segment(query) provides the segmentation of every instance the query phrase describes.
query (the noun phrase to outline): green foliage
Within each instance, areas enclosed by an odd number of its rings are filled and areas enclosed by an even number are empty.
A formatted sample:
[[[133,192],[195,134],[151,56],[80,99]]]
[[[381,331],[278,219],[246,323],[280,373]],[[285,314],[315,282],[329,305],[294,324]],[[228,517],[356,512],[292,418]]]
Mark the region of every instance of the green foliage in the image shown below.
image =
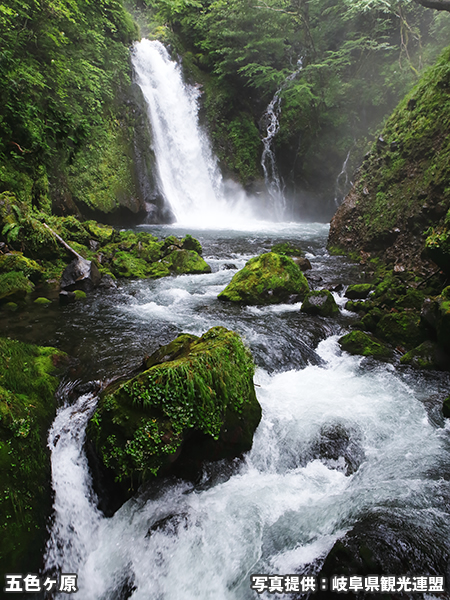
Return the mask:
[[[101,399],[88,427],[88,435],[93,441],[104,464],[114,470],[118,481],[139,482],[157,474],[165,466],[173,460],[185,437],[194,431],[210,436],[212,440],[218,440],[223,427],[230,415],[245,416],[257,406],[252,380],[254,368],[250,354],[237,334],[222,327],[214,327],[200,338],[183,334],[149,359],[152,366],[137,377],[123,384],[115,391],[106,393]],[[254,422],[250,426],[255,428],[259,418]]]
[[[52,374],[65,355],[52,348],[46,348],[28,345],[12,340],[0,338],[0,509],[1,519],[0,526],[2,541],[0,548],[0,563],[2,572],[31,570],[37,572],[39,568],[45,539],[46,521],[51,509],[50,464],[46,441],[47,432],[55,412],[54,395],[58,381]]]
[[[185,58],[185,68],[205,85],[207,116],[217,154],[228,169],[235,172],[245,183],[261,175],[260,163],[262,123],[258,134],[256,126],[275,91],[280,90],[281,105],[280,128],[275,141],[282,174],[291,177],[295,165],[295,179],[302,185],[333,185],[348,151],[352,149],[350,172],[367,149],[366,137],[415,81],[425,61],[433,60],[437,47],[441,48],[446,42],[445,35],[438,44],[435,39],[450,26],[449,15],[437,15],[409,1],[395,2],[380,0],[314,0],[310,1],[272,0],[250,3],[245,0],[198,0],[191,2],[148,2],[151,25],[156,36],[158,23],[164,27],[163,39],[172,43]]]
[[[2,58],[0,66],[0,191],[11,190],[22,200],[49,213],[49,176],[77,158],[86,142],[108,127],[114,100],[120,88],[128,84],[128,45],[137,35],[136,28],[119,0],[103,0],[99,2],[82,2],[78,0],[61,0],[42,3],[31,0],[10,0],[0,13],[0,28],[2,32]]]

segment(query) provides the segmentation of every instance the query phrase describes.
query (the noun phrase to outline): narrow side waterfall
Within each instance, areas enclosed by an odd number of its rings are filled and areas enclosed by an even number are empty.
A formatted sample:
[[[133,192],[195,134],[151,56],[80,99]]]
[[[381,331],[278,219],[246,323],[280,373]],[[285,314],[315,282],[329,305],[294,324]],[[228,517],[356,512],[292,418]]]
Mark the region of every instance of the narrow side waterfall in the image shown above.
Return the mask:
[[[198,121],[198,100],[200,93],[198,86],[184,84],[180,66],[171,59],[166,49],[160,42],[144,39],[134,45],[132,60],[137,82],[141,88],[148,107],[148,115],[150,120],[160,188],[162,193],[174,212],[177,222],[186,225],[220,227],[251,219],[252,217],[245,194],[240,188],[234,190],[233,199],[225,191],[225,187],[216,159],[211,150],[207,135],[202,130]]]
[[[261,158],[261,165],[263,169],[266,187],[272,201],[274,213],[277,220],[282,221],[284,216],[286,205],[286,200],[284,194],[284,185],[278,171],[277,167],[275,154],[273,148],[273,142],[279,130],[279,117],[281,110],[281,93],[285,88],[298,74],[302,68],[302,62],[299,58],[297,70],[286,78],[284,82],[276,92],[268,106],[262,118],[262,121],[266,129],[266,135],[262,140],[264,148]]]
[[[335,194],[334,201],[337,208],[345,197],[349,190],[352,184],[350,180],[349,181],[348,166],[349,160],[353,146],[348,152],[345,160],[342,166],[341,170],[336,179],[335,188]]]

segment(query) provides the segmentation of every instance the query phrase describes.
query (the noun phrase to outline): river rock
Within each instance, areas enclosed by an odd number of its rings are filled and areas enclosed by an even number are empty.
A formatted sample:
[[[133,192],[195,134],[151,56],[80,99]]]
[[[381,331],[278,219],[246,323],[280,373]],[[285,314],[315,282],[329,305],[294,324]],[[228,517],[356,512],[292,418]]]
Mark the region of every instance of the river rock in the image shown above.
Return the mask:
[[[376,358],[385,359],[390,357],[392,353],[384,344],[372,336],[362,331],[356,330],[340,338],[338,342],[342,349],[352,354],[367,356],[371,356]]]
[[[303,271],[311,270],[312,268],[310,261],[305,257],[293,257],[293,260],[296,265]]]
[[[271,304],[292,301],[292,296],[296,296],[297,300],[303,300],[309,290],[308,282],[299,267],[287,256],[273,252],[269,252],[253,258],[247,262],[243,269],[236,273],[229,284],[218,296],[220,300],[252,305],[258,305]]]
[[[89,292],[99,285],[101,280],[101,276],[95,263],[82,258],[75,258],[66,268],[62,276],[60,284],[61,289],[68,291],[81,290],[85,292]]]
[[[370,292],[373,288],[372,284],[356,284],[354,285],[350,285],[347,289],[344,296],[352,300],[359,300],[367,298]]]
[[[312,291],[307,294],[302,304],[301,311],[313,315],[328,317],[335,315],[339,313],[339,309],[330,291],[323,289],[325,290]]]
[[[413,527],[407,513],[393,507],[387,509],[380,506],[371,514],[361,516],[351,530],[340,540],[336,541],[324,562],[319,577],[330,578],[337,574],[347,576],[363,576],[373,574],[405,576],[409,574],[412,582],[412,575],[446,575],[449,561],[446,534],[446,524],[442,516],[442,534],[438,537],[430,535],[429,515],[416,513]],[[320,591],[314,595],[317,599],[326,600],[336,595]],[[386,596],[384,598],[412,598],[411,594],[406,594]],[[361,597],[378,598],[379,594],[370,595],[362,593]],[[351,593],[352,598],[357,596]]]
[[[312,458],[319,458],[327,467],[342,471],[346,475],[350,475],[356,472],[366,457],[361,445],[361,434],[352,428],[340,423],[331,423],[322,426],[317,439],[312,446]]]
[[[401,364],[409,365],[415,368],[420,369],[449,370],[450,366],[450,357],[441,349],[437,343],[430,340],[427,340],[415,348],[414,348],[402,356],[400,360]]]
[[[214,327],[201,337],[183,334],[170,344],[161,348],[144,363],[144,371],[133,378],[105,390],[89,423],[87,436],[100,462],[113,476],[127,495],[139,484],[155,476],[172,473],[185,477],[196,477],[203,462],[238,456],[251,448],[253,435],[261,417],[261,408],[256,398],[253,382],[254,367],[251,355],[237,334],[222,327]]]

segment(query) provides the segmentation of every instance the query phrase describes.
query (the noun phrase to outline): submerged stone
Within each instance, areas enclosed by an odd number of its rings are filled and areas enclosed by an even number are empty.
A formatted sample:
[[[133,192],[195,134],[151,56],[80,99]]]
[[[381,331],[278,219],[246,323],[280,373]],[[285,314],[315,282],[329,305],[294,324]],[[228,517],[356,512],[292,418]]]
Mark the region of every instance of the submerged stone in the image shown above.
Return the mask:
[[[309,290],[308,282],[299,267],[289,257],[272,252],[263,254],[248,261],[242,270],[235,274],[230,283],[217,297],[221,300],[251,305],[270,304],[292,301],[292,295],[299,300],[304,299]]]
[[[51,300],[47,299],[49,298],[41,297],[39,297],[34,300],[34,304],[39,305],[46,306],[49,304],[51,304]]]
[[[318,291],[312,291],[308,293],[303,302],[301,309],[301,311],[309,314],[327,317],[335,315],[339,313],[339,309],[331,293],[327,290],[320,290]]]
[[[161,348],[146,361],[144,372],[116,387],[105,391],[88,426],[88,436],[102,465],[107,468],[125,491],[154,476],[170,472],[189,477],[196,474],[204,461],[235,457],[251,448],[253,435],[261,417],[261,408],[256,398],[253,382],[253,362],[250,354],[237,334],[222,327],[214,327],[201,337],[183,334],[170,344]]]
[[[340,338],[338,342],[342,349],[352,354],[367,356],[371,356],[375,358],[388,358],[391,356],[391,352],[387,347],[374,337],[362,331],[356,330]]]

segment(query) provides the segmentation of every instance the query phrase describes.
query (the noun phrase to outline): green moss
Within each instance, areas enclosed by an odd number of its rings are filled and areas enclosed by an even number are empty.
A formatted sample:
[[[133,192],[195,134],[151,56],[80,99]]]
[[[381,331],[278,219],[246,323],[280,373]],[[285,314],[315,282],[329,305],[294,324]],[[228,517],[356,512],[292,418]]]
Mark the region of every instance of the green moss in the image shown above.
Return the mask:
[[[75,202],[82,208],[87,208],[108,213],[112,212],[122,204],[126,206],[132,198],[139,195],[135,187],[132,144],[133,132],[124,122],[120,123],[116,120],[105,120],[103,126],[95,130],[89,143],[85,144],[77,154],[70,167],[67,182],[71,194]]]
[[[85,292],[81,290],[74,290],[74,292],[76,300],[85,300],[87,297]]]
[[[339,309],[331,293],[327,290],[321,290],[317,291],[312,291],[307,294],[302,304],[301,311],[309,314],[327,317],[333,316],[339,313]]]
[[[22,299],[35,288],[33,284],[22,272],[9,272],[7,273],[0,274],[0,301],[5,300]]]
[[[420,323],[420,316],[417,312],[406,310],[402,312],[385,314],[376,325],[376,334],[382,339],[397,345],[402,345],[411,348],[416,346],[426,340],[426,334]]]
[[[282,254],[287,256],[291,256],[302,257],[304,252],[299,248],[295,247],[288,243],[278,243],[271,248],[271,252],[274,252],[278,254]]]
[[[422,250],[427,236],[426,246],[428,256],[444,269],[450,269],[447,226],[441,215],[450,209],[450,140],[447,132],[450,112],[450,99],[448,93],[448,78],[450,51],[447,47],[435,66],[426,72],[416,86],[400,104],[388,120],[381,135],[386,144],[375,143],[360,170],[360,175],[348,199],[339,210],[330,231],[330,245],[338,245],[351,252],[356,249],[376,253],[391,262],[400,262],[414,269],[423,261]],[[389,255],[382,254],[389,248]]]
[[[8,302],[4,304],[0,304],[0,308],[4,309],[2,310],[7,310],[13,312],[15,312],[18,308],[18,304],[14,302]]]
[[[35,283],[39,281],[43,274],[43,268],[35,261],[25,257],[21,252],[15,252],[0,256],[0,273],[5,273],[13,271],[20,271],[28,278]]]
[[[128,252],[122,251],[118,251],[112,260],[110,267],[114,275],[121,277],[147,278],[150,273],[150,265],[144,259],[140,259]]]
[[[222,300],[247,304],[271,304],[286,301],[293,295],[303,299],[310,290],[306,279],[299,267],[289,257],[272,252],[254,258],[247,262],[243,269],[235,274],[228,286],[217,297]]]
[[[354,331],[338,339],[338,342],[342,349],[352,354],[367,356],[370,356],[381,359],[390,357],[392,353],[382,342],[362,331]]]
[[[83,226],[89,233],[91,237],[95,240],[99,241],[102,245],[111,242],[116,232],[112,227],[98,223],[92,220],[83,222]]]
[[[437,344],[429,340],[427,340],[415,348],[414,348],[402,356],[400,360],[401,364],[409,365],[415,368],[428,370],[433,369],[439,369],[441,365],[441,361]]]
[[[35,299],[34,302],[36,305],[46,306],[50,304],[51,304],[51,300],[47,299],[49,298],[41,297],[39,297]]]
[[[48,429],[55,413],[54,395],[58,381],[52,374],[65,355],[52,348],[37,347],[0,337],[0,513],[1,517],[0,528],[2,539],[0,547],[0,563],[3,572],[13,571],[38,571],[45,539],[46,521],[51,508],[50,465],[46,439]]]
[[[211,273],[211,268],[198,253],[192,250],[178,249],[173,251],[162,259],[162,264],[166,265],[170,272],[176,274],[192,274]]]
[[[136,483],[155,475],[174,460],[187,434],[193,431],[201,432],[217,442],[225,426],[228,414],[238,416],[241,430],[252,429],[247,434],[241,450],[250,448],[253,431],[260,419],[260,410],[255,395],[252,380],[254,369],[251,357],[238,335],[221,327],[214,327],[201,337],[183,335],[153,355],[147,365],[152,365],[146,371],[122,385],[115,391],[103,395],[88,427],[88,436],[92,439],[103,464],[115,472],[117,480]]]
[[[365,299],[373,289],[373,285],[369,283],[365,284],[357,284],[348,286],[345,295],[348,298],[353,300],[360,299]]]
[[[188,234],[183,238],[182,243],[182,248],[188,250],[192,250],[196,252],[200,255],[202,255],[202,247],[199,241],[191,236],[192,235]]]

